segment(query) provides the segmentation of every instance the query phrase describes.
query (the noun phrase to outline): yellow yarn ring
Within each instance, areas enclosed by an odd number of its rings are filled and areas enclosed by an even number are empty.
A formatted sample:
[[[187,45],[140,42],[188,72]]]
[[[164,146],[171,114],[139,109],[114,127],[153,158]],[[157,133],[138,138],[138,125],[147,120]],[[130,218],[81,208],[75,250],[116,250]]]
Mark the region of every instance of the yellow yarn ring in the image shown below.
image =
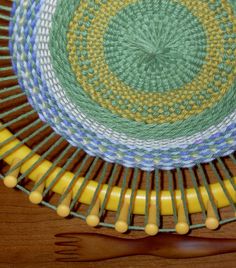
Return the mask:
[[[188,188],[185,192],[189,213],[196,213],[201,212],[201,207],[196,192],[195,188]],[[217,201],[218,208],[229,206],[229,202],[223,190],[219,183],[209,184],[209,187],[213,196]],[[171,192],[164,190],[160,192],[160,203],[161,215],[173,215]],[[87,184],[78,202],[89,205],[91,203],[98,184],[96,181],[91,180]],[[145,213],[146,195],[146,191],[138,189],[136,194],[134,204],[133,213],[144,215]],[[106,207],[107,210],[113,211],[117,211],[118,206],[121,194],[121,188],[116,186],[112,188]],[[62,194],[68,186],[74,175],[73,173],[66,171],[61,177],[52,189],[55,193]],[[3,160],[10,165],[15,158],[23,159],[30,154],[31,149],[25,145],[22,146],[5,158]],[[45,174],[52,164],[49,160],[44,160],[29,174],[29,178],[33,181],[36,181],[38,174]],[[21,166],[20,171],[22,173],[26,172],[40,157],[40,155],[35,153],[30,159],[26,160],[24,164]],[[0,149],[0,155],[1,155],[13,148],[21,141],[16,138]],[[224,183],[225,187],[231,196],[234,202],[236,202],[236,194],[229,180],[225,180]],[[14,135],[6,128],[0,131],[0,144]],[[72,196],[74,197],[83,182],[84,178],[80,176],[72,189]],[[60,171],[61,167],[57,167],[48,177],[46,181],[46,187],[48,186]],[[201,186],[199,188],[205,207],[207,207],[208,195],[205,187]],[[104,199],[108,186],[107,184],[103,184],[100,191],[99,196],[101,203]],[[181,194],[180,190],[175,190],[175,197],[177,205],[181,202]],[[156,192],[152,191],[150,200],[151,204],[156,204]],[[125,200],[129,202],[131,195],[131,189],[127,189],[125,195]],[[236,176],[234,180],[236,184]]]

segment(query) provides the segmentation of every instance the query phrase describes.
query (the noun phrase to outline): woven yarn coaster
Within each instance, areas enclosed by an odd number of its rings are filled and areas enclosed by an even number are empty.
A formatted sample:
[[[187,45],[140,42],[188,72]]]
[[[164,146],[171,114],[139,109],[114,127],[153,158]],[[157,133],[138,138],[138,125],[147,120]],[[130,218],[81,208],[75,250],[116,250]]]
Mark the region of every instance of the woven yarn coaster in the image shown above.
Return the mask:
[[[60,0],[19,0],[14,3],[11,16],[10,33],[10,47],[14,69],[22,88],[27,95],[30,103],[38,113],[41,119],[51,125],[53,129],[73,145],[86,151],[89,155],[98,156],[107,161],[121,164],[127,167],[136,167],[149,171],[156,169],[171,169],[179,167],[191,167],[198,163],[203,163],[234,152],[236,147],[236,1],[217,0]]]

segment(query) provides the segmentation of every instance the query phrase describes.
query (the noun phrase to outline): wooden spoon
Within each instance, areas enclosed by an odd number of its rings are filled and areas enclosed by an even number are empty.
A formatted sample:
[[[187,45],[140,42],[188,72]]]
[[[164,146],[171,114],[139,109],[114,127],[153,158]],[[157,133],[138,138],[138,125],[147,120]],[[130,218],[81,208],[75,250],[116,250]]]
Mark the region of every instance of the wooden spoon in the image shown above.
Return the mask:
[[[57,234],[56,237],[64,240],[62,241],[54,243],[61,248],[54,253],[58,254],[62,256],[56,260],[66,262],[96,261],[120,257],[136,255],[150,255],[175,259],[200,257],[233,252],[236,252],[236,239],[223,239],[203,238],[170,234],[159,234],[154,237],[147,237],[139,239],[124,239],[100,234],[86,233],[67,233],[63,234]]]

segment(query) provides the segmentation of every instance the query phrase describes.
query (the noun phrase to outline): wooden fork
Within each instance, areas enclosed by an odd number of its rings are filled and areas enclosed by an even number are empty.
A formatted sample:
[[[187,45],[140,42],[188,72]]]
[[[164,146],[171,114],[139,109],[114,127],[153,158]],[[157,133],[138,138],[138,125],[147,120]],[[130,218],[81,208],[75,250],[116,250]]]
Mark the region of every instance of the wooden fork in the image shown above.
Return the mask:
[[[86,233],[65,233],[63,234],[57,234],[56,238],[62,240],[55,243],[59,249],[56,252],[59,256],[56,261],[69,262],[73,262],[96,261],[120,257],[135,255],[152,255],[167,258],[179,259],[180,258],[190,258],[207,256],[232,252],[236,252],[236,239],[214,239],[175,235],[173,234],[159,234],[154,237],[149,237],[138,239],[124,239],[100,234]]]

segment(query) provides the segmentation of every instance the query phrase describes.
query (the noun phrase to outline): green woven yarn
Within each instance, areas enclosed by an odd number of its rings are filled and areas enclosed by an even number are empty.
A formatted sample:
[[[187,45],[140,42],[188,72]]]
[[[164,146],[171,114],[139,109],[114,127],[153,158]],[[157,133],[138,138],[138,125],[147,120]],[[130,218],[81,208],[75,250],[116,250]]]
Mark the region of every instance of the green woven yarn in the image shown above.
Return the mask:
[[[236,12],[236,1],[234,0],[229,0],[229,1],[233,7],[234,15]]]
[[[197,75],[205,61],[207,43],[204,29],[196,17],[191,14],[188,9],[179,4],[168,2],[168,9],[156,2],[156,7],[154,10],[153,5],[148,5],[147,2],[140,1],[139,3],[132,4],[118,12],[111,20],[108,28],[104,37],[104,53],[110,70],[122,81],[136,90],[155,91],[162,92],[169,90],[174,90],[180,88],[185,84],[191,82]],[[186,25],[186,18],[192,21],[191,25]]]

